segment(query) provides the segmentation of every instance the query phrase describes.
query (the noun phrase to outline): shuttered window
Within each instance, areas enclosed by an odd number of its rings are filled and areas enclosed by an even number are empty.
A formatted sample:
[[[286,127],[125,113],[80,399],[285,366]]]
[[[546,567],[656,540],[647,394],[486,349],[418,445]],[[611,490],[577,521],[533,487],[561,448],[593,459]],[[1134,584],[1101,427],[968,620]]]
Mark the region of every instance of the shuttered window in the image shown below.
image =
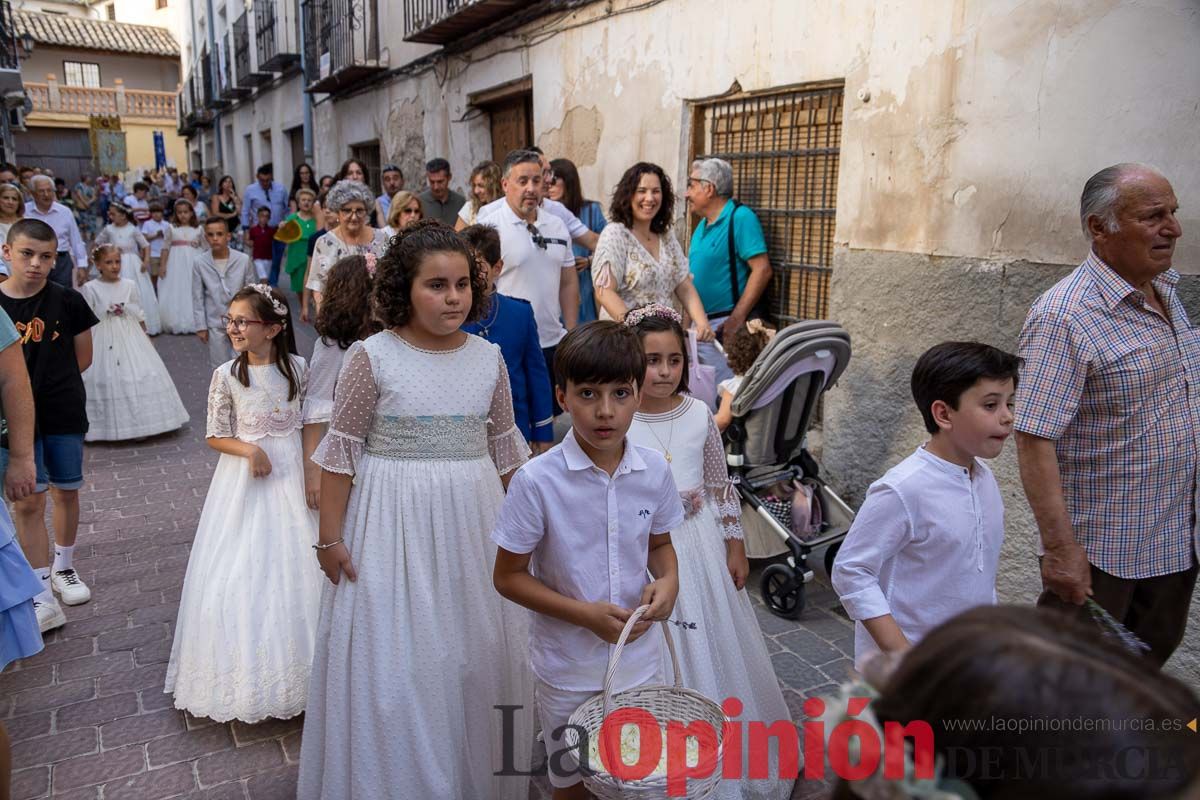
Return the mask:
[[[692,158],[718,157],[732,164],[735,198],[755,211],[764,229],[775,277],[769,301],[775,322],[781,326],[803,319],[822,319],[827,317],[836,205],[844,84],[840,82],[813,84],[698,103],[693,105],[691,147]]]

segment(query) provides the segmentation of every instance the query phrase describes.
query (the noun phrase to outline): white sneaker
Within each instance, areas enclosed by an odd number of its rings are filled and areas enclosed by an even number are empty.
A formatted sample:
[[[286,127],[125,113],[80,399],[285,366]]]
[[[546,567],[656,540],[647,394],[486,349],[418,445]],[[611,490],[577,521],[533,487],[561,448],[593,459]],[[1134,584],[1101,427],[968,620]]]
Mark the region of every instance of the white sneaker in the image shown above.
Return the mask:
[[[62,603],[72,606],[87,603],[91,598],[91,591],[73,568],[52,573],[51,582],[53,590],[60,595]]]
[[[44,600],[34,599],[34,607],[40,629],[42,633],[64,626],[67,621],[65,613],[58,601],[51,596],[51,600]]]

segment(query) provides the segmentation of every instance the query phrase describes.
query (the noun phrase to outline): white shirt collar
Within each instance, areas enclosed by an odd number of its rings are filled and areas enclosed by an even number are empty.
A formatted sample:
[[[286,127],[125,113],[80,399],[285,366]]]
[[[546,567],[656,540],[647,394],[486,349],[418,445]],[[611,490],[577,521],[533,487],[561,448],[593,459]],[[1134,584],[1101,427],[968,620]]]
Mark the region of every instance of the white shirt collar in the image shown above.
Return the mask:
[[[564,438],[561,448],[567,468],[572,471],[585,470],[591,468],[599,469],[580,446],[574,434],[574,430],[570,429]],[[624,453],[614,475],[623,474],[630,471],[646,470],[646,465],[634,445],[626,435],[624,442]]]
[[[928,463],[947,474],[952,475],[960,476],[964,474],[970,474],[973,470],[958,464],[949,461],[934,454],[927,449],[926,445],[922,445],[916,451],[919,457]]]

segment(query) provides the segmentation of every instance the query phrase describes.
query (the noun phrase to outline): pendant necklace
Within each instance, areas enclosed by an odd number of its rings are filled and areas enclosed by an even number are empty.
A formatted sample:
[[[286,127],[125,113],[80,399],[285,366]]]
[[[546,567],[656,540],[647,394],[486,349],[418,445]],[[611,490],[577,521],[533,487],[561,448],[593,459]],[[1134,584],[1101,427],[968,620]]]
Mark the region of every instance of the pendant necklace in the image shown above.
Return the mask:
[[[495,310],[491,317],[490,321],[485,322],[481,321],[479,324],[481,329],[480,334],[483,339],[488,339],[490,328],[496,324],[500,311],[500,304],[497,298],[495,301]]]
[[[658,435],[654,427],[654,423],[647,422],[648,427],[662,448],[667,462],[671,464],[672,458],[670,448],[670,444],[673,437],[673,430],[674,418],[672,418],[669,429],[667,442],[664,444],[662,440]]]

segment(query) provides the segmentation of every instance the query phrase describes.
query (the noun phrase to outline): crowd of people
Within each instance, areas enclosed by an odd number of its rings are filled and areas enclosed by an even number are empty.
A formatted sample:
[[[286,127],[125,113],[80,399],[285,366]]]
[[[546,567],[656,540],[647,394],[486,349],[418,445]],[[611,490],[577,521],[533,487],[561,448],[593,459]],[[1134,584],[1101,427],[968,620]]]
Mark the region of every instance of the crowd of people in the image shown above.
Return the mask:
[[[0,188],[8,278],[0,286],[0,397],[5,411],[4,484],[16,519],[0,513],[0,666],[38,651],[42,633],[66,624],[62,606],[89,602],[90,590],[73,567],[85,440],[129,440],[178,429],[188,418],[151,335],[197,335],[213,369],[204,424],[208,445],[220,453],[191,549],[164,689],[179,709],[218,721],[304,717],[299,798],[387,797],[399,785],[415,796],[526,798],[534,728],[541,727],[555,799],[583,797],[589,750],[566,737],[573,712],[608,684],[617,692],[663,684],[670,675],[660,622],[673,622],[683,685],[718,702],[735,697],[739,723],[792,721],[745,587],[750,570],[721,434],[741,380],[771,336],[760,315],[773,271],[756,214],[734,199],[732,166],[716,158],[690,164],[685,197],[698,222],[686,256],[674,231],[676,194],[664,169],[643,161],[624,171],[606,207],[584,198],[575,165],[526,148],[473,169],[467,198],[453,190],[449,163],[429,160],[423,191],[406,191],[401,169],[385,164],[377,197],[364,164],[352,158],[326,180],[302,163],[286,189],[266,163],[240,193],[230,177],[178,186],[171,170],[108,204],[108,225],[86,234],[45,174],[30,174],[25,206],[21,183]],[[979,697],[1007,715],[1131,712],[1164,720],[1196,716],[1197,695],[1158,670],[1181,641],[1195,578],[1200,355],[1170,271],[1178,207],[1167,179],[1139,165],[1116,165],[1087,182],[1080,218],[1092,245],[1089,259],[1032,307],[1016,355],[976,342],[942,342],[916,360],[910,387],[930,439],[870,487],[830,576],[856,629],[855,660],[876,685],[874,721],[938,721],[938,776],[923,796],[980,796],[1178,797],[1197,788],[1197,741],[1158,732],[1079,737],[1082,744],[1176,748],[1178,769],[1148,781],[1098,782],[1074,768],[1025,780],[1013,739],[1000,777],[946,767],[950,744],[983,748],[990,740],[956,737],[943,723],[982,715]],[[994,609],[997,577],[1005,501],[988,466],[1016,429],[1024,484],[1042,533],[1043,609]],[[789,798],[793,785],[776,750],[765,775],[744,767],[719,785],[719,798]],[[1060,610],[1086,618],[1094,601],[1145,645],[1145,655],[1127,654]],[[842,796],[887,797],[880,770],[839,787]],[[307,358],[296,351],[297,320],[313,322],[318,339]],[[608,676],[610,650],[638,608],[617,670]],[[1146,498],[1129,498],[1129,469],[1155,481]],[[47,488],[53,503],[53,549],[45,522]],[[1060,689],[1080,701],[1046,703]],[[1102,521],[1122,517],[1119,535]]]

